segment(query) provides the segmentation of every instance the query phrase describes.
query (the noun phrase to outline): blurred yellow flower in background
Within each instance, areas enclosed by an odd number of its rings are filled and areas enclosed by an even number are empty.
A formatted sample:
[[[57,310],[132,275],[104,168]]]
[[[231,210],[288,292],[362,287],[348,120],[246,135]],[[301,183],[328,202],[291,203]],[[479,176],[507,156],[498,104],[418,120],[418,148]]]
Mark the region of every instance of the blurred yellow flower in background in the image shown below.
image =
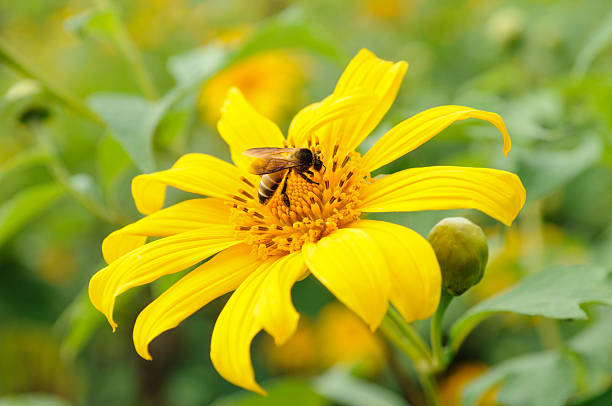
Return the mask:
[[[38,259],[38,270],[41,277],[50,283],[55,284],[59,284],[70,281],[73,278],[78,265],[74,250],[62,244],[49,244],[43,251]]]
[[[404,14],[404,6],[402,0],[366,0],[366,13],[371,16],[383,20],[391,20],[399,18]]]
[[[274,371],[284,373],[304,373],[314,371],[318,365],[319,349],[317,345],[315,327],[311,321],[306,317],[302,317],[294,334],[281,345],[277,346],[272,339],[268,337],[264,344],[264,350],[270,365]]]
[[[273,121],[280,121],[300,98],[300,91],[304,82],[305,72],[304,67],[305,61],[294,54],[284,51],[271,51],[254,55],[232,66],[218,74],[206,82],[201,91],[198,102],[198,109],[203,120],[209,123],[216,123],[220,116],[220,112],[228,92],[233,87],[237,87],[256,111]]]
[[[375,180],[369,174],[418,147],[458,120],[477,118],[492,122],[504,136],[504,152],[510,151],[510,138],[499,115],[462,106],[443,106],[429,109],[392,127],[362,158],[355,150],[377,125],[393,103],[408,65],[404,62],[391,63],[363,49],[351,60],[330,96],[301,110],[290,124],[287,140],[276,125],[253,108],[237,88],[230,89],[217,128],[230,147],[235,166],[206,154],[185,154],[168,170],[136,176],[131,187],[137,210],[148,216],[109,235],[101,247],[108,266],[92,276],[89,286],[90,300],[115,329],[113,314],[116,297],[127,290],[199,264],[212,255],[217,255],[188,273],[143,310],[135,322],[133,337],[137,353],[149,360],[148,344],[159,334],[174,327],[210,301],[235,290],[218,317],[211,339],[211,359],[217,371],[228,381],[258,393],[266,393],[255,380],[250,353],[251,340],[263,329],[280,345],[288,340],[297,328],[299,316],[291,301],[291,286],[311,273],[374,331],[392,303],[407,322],[430,317],[438,306],[441,282],[440,270],[433,250],[425,238],[408,228],[387,222],[361,219],[362,213],[412,211],[474,207],[509,226],[525,203],[525,191],[518,176],[502,170],[445,166],[406,169]],[[242,152],[257,147],[288,147],[305,148],[319,155],[326,169],[311,173],[311,179],[291,171],[285,181],[286,194],[276,193],[263,205],[257,200],[259,178],[248,171],[251,161]],[[163,209],[167,185],[209,197],[185,201]],[[147,237],[164,237],[148,243]]]
[[[488,369],[487,365],[481,363],[471,362],[464,362],[452,368],[449,373],[441,383],[440,388],[440,396],[441,404],[445,406],[464,406],[461,400],[462,392],[469,383],[487,371]],[[495,400],[498,391],[494,388],[485,393],[485,394],[475,406],[497,406],[498,404]]]
[[[319,360],[321,367],[328,368],[340,363],[352,368],[356,373],[363,376],[373,376],[380,372],[386,361],[385,356],[385,347],[379,337],[372,333],[364,323],[355,314],[339,303],[330,303],[321,311],[317,325],[317,339],[319,351]]]
[[[301,373],[324,370],[338,364],[342,364],[362,376],[374,376],[381,370],[385,363],[385,348],[380,338],[371,332],[361,319],[344,306],[338,303],[330,303],[323,308],[314,322],[302,317],[295,333],[286,342],[279,346],[274,345],[273,340],[266,340],[265,348],[269,362],[273,369],[279,372]]]

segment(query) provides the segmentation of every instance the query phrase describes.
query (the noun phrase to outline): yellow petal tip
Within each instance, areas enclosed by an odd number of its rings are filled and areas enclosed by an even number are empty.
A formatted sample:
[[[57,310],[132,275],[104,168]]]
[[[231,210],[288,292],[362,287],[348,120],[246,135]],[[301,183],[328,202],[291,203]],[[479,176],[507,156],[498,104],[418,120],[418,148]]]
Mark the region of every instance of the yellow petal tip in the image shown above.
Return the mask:
[[[113,333],[115,333],[118,326],[118,324],[113,320],[112,315],[108,314],[105,314],[106,318],[112,329]]]
[[[140,357],[148,361],[152,361],[153,359],[148,349],[148,343],[143,346],[135,345],[136,352],[137,352]]]
[[[255,385],[249,388],[246,388],[260,395],[268,397],[267,396],[267,391],[262,388],[257,384],[255,384]]]

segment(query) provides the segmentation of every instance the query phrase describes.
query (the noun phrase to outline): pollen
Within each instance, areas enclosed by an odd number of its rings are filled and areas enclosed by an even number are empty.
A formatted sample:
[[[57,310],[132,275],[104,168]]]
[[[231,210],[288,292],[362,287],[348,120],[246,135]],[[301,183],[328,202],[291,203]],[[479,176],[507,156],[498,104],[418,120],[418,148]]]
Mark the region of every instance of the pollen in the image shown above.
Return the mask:
[[[282,192],[284,184],[280,184],[272,197],[263,205],[256,200],[258,186],[242,177],[244,187],[230,196],[233,202],[232,220],[236,226],[237,237],[253,247],[253,251],[263,258],[270,256],[281,255],[300,250],[305,243],[317,241],[336,230],[347,226],[359,219],[361,213],[359,196],[361,187],[369,180],[369,174],[360,167],[360,153],[344,151],[336,144],[326,157],[317,140],[312,140],[308,148],[319,153],[325,167],[318,171],[311,169],[313,174],[291,172],[282,181],[287,183],[284,199]]]

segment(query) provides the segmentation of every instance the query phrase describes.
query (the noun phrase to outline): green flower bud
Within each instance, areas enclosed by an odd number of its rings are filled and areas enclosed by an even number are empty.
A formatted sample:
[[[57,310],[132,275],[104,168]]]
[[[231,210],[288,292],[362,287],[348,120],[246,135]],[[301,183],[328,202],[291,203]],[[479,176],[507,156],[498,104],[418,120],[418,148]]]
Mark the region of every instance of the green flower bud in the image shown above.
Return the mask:
[[[488,258],[488,246],[486,237],[482,229],[477,225],[462,217],[453,217],[443,219],[431,229],[428,239],[434,250],[442,272],[442,284],[452,295],[459,296],[482,279]]]

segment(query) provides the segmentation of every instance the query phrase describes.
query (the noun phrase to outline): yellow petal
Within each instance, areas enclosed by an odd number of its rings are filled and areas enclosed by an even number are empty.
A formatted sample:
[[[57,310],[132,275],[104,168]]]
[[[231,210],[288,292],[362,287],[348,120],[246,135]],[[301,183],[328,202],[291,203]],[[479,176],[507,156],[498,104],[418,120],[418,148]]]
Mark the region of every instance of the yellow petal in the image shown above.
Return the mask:
[[[358,315],[374,330],[378,327],[388,307],[389,289],[389,272],[383,255],[372,238],[361,229],[339,229],[316,243],[308,243],[303,246],[302,253],[305,261],[313,275],[334,294],[337,298]]]
[[[351,61],[340,78],[333,94],[337,97],[350,95],[360,91],[375,94],[378,100],[370,110],[362,114],[351,116],[338,125],[334,125],[331,130],[333,134],[329,139],[336,139],[338,143],[348,150],[355,149],[372,131],[379,123],[394,101],[408,66],[404,61],[394,63],[380,59],[366,49],[362,49]]]
[[[449,105],[432,108],[418,114],[402,122],[394,127],[372,146],[370,150],[365,154],[362,162],[365,168],[370,172],[385,165],[415,149],[442,131],[454,122],[471,118],[475,118],[491,122],[501,133],[504,140],[504,154],[507,155],[511,147],[511,141],[505,125],[500,116],[494,113],[474,109],[469,107]]]
[[[240,242],[234,239],[234,230],[232,226],[211,226],[204,229],[194,230],[157,240],[136,249],[123,256],[95,274],[91,279],[89,285],[89,294],[92,304],[106,316],[113,329],[117,327],[112,315],[116,296],[131,288],[154,281],[162,276],[183,270],[197,263],[222,250]]]
[[[271,121],[260,114],[251,106],[238,89],[234,87],[229,91],[224,105],[222,109],[222,116],[218,123],[218,130],[222,137],[229,145],[233,161],[238,166],[245,169],[248,167],[251,159],[243,155],[243,151],[250,148],[263,147],[283,147],[284,138],[278,126]]]
[[[234,166],[217,158],[203,154],[192,153],[184,155],[175,163],[171,169],[137,176],[132,180],[132,193],[137,209],[144,214],[150,214],[162,208],[164,203],[166,186],[171,186],[188,192],[226,199],[240,188],[244,188],[245,184],[239,180],[244,173]]]
[[[389,268],[391,285],[390,300],[407,322],[428,318],[436,311],[439,301],[441,285],[441,272],[434,251],[426,239],[411,229],[398,225],[382,221],[364,220],[351,226],[365,231],[374,239],[385,257]]]
[[[477,209],[507,225],[512,223],[525,202],[526,192],[518,176],[509,172],[494,169],[444,166],[406,169],[379,179],[363,188],[361,196],[362,202],[361,210],[365,212],[400,212],[451,209]]]
[[[338,96],[332,95],[320,102],[312,104],[304,108],[295,116],[290,125],[288,138],[291,145],[300,146],[307,146],[311,136],[315,134],[315,131],[337,120],[345,120],[352,116],[357,116],[368,112],[373,109],[379,99],[372,93],[363,93],[357,92],[354,94],[343,96]],[[325,146],[334,147],[325,139],[321,139],[321,144]],[[329,135],[329,132],[322,132],[321,137]]]
[[[173,235],[214,224],[222,225],[228,223],[230,212],[229,207],[222,199],[209,198],[205,199],[194,199],[181,202],[165,209],[161,210],[116,231],[107,236],[102,243],[102,250],[105,262],[110,263],[130,251],[143,245],[146,241],[146,236],[157,237],[163,237]]]
[[[295,331],[297,327],[299,316],[292,303],[291,298],[291,289],[295,282],[301,278],[307,270],[300,252],[295,253],[286,255],[275,262],[270,268],[266,278],[261,287],[261,295],[258,303],[255,308],[255,314],[259,319],[263,327],[269,334],[273,336],[277,345],[283,344]]]
[[[257,257],[250,254],[251,247],[243,244],[228,248],[182,278],[146,307],[139,315],[134,326],[133,337],[135,347],[140,356],[151,361],[148,345],[153,339],[165,331],[174,328],[185,319],[214,299],[233,290],[253,272],[261,262]]]
[[[243,281],[230,298],[220,314],[215,325],[211,340],[211,359],[215,368],[223,378],[236,385],[261,394],[265,394],[264,390],[256,383],[250,355],[250,347],[252,340],[262,327],[262,323],[255,314],[255,309],[259,301],[262,286],[276,258],[265,261]]]

